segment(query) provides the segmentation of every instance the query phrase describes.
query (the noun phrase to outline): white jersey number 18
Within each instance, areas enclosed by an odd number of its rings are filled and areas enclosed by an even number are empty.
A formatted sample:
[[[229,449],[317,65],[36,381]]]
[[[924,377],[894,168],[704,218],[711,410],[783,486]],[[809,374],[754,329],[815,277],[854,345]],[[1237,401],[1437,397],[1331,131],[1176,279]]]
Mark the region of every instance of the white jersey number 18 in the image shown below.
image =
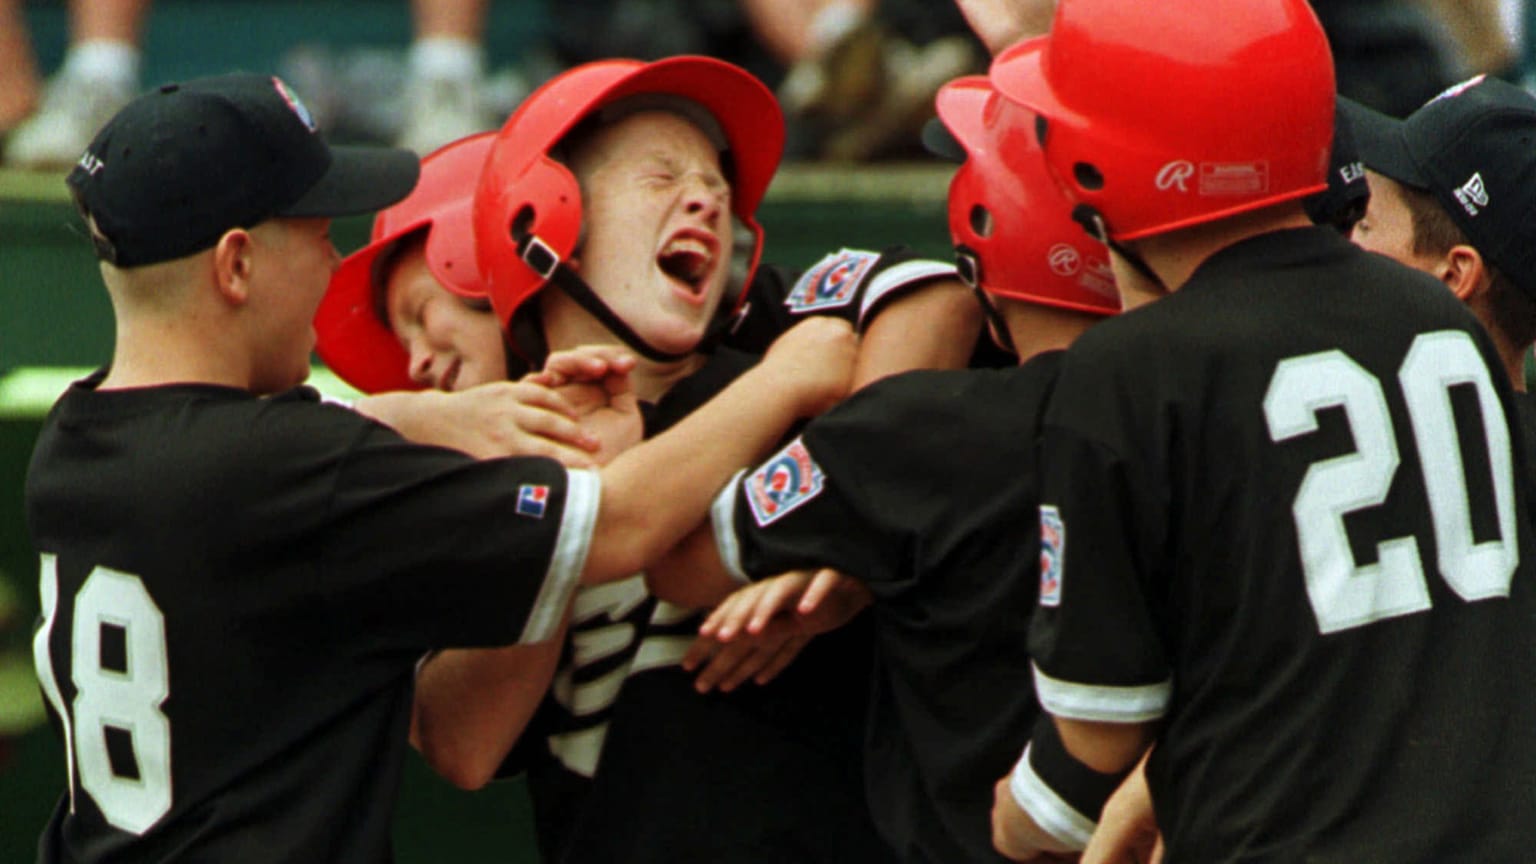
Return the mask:
[[[170,765],[171,724],[160,708],[169,693],[168,665],[163,615],[137,575],[96,566],[73,599],[70,676],[76,692],[71,711],[66,709],[47,647],[58,615],[57,557],[44,553],[41,562],[41,596],[44,621],[34,640],[34,661],[41,686],[64,727],[71,809],[75,800],[77,770],[79,783],[112,826],[139,836],[170,811],[172,800]],[[117,772],[112,765],[107,743],[109,729],[123,735],[131,748],[135,774]],[[102,636],[110,627],[122,631],[125,669],[106,668],[102,662]]]

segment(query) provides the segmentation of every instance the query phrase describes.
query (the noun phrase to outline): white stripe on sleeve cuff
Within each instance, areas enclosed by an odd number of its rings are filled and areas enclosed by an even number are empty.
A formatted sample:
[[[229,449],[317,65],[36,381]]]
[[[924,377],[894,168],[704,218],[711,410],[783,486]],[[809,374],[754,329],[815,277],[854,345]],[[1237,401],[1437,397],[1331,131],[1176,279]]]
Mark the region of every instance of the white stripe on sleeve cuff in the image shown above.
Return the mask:
[[[570,598],[578,583],[591,545],[601,498],[601,481],[598,472],[590,470],[568,470],[565,502],[550,565],[518,643],[527,644],[549,640],[557,632]]]
[[[735,515],[737,495],[743,478],[747,472],[743,470],[737,472],[716,497],[710,508],[710,516],[718,553],[725,569],[732,579],[743,586],[751,583],[741,563],[741,550],[735,531]]]
[[[1171,679],[1154,684],[1135,686],[1089,685],[1063,681],[1052,678],[1033,665],[1035,688],[1041,705],[1053,715],[1075,720],[1121,723],[1145,722],[1161,718],[1166,712],[1171,695]]]
[[[1030,748],[1027,744],[1024,752],[1011,773],[1009,785],[1015,801],[1026,811],[1039,827],[1061,842],[1076,850],[1082,850],[1086,847],[1096,827],[1096,821],[1082,814],[1065,801],[1036,774],[1029,762]]]
[[[876,274],[864,291],[859,314],[859,327],[866,326],[868,313],[889,294],[914,282],[943,277],[958,278],[955,265],[938,261],[918,259],[904,262],[889,267]]]

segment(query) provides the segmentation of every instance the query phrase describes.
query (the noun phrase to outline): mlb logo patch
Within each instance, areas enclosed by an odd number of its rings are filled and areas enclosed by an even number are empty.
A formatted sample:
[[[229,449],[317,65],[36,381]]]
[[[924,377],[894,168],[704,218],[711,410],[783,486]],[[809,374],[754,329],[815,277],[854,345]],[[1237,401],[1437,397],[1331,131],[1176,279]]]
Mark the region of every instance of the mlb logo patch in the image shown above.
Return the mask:
[[[516,508],[518,514],[540,519],[544,516],[549,494],[549,486],[543,485],[524,484],[519,487]]]
[[[746,496],[758,526],[766,526],[816,497],[824,488],[824,475],[799,437],[754,471],[745,480]]]
[[[845,306],[855,297],[858,287],[878,259],[878,255],[872,252],[844,249],[827,256],[802,275],[784,302],[794,313]]]
[[[1040,505],[1040,584],[1039,605],[1047,607],[1059,606],[1061,594],[1065,540],[1065,526],[1055,505]]]

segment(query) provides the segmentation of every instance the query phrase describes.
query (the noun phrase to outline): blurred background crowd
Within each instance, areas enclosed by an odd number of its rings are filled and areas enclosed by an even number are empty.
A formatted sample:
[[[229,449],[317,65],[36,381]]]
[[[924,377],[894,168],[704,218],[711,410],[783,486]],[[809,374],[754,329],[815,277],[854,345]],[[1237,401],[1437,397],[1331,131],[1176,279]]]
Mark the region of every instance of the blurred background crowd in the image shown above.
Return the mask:
[[[858,162],[921,156],[917,131],[932,112],[932,97],[942,81],[983,68],[986,55],[953,4],[914,0],[585,0],[555,4],[549,0],[408,0],[409,35],[370,25],[368,3],[205,0],[197,4],[204,22],[217,25],[224,6],[229,27],[197,30],[171,19],[187,18],[187,0],[0,0],[0,157],[10,169],[57,169],[73,162],[94,130],[135,92],[166,78],[227,71],[230,65],[281,74],[304,96],[333,140],[402,144],[423,153],[469,133],[495,127],[532,88],[565,67],[603,57],[655,58],[678,53],[708,54],[745,66],[777,90],[791,123],[790,159]],[[1531,0],[1313,0],[1335,49],[1340,92],[1393,115],[1404,115],[1446,86],[1479,71],[1522,82],[1531,80],[1527,38]],[[262,17],[293,20],[286,44],[259,57],[251,53],[249,13],[255,8]],[[1049,24],[1053,0],[1021,0],[1042,32]],[[326,27],[305,20],[326,8]]]

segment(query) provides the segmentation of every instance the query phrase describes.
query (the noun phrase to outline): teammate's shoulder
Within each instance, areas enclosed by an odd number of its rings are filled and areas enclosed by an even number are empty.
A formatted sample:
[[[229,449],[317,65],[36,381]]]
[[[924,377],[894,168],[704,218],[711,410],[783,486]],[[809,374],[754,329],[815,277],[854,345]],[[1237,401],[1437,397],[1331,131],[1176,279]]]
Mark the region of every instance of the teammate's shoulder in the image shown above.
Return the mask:
[[[360,413],[344,403],[325,400],[310,387],[300,387],[251,402],[243,413],[245,439],[273,451],[321,451],[351,444],[370,434],[399,437],[386,426]]]

